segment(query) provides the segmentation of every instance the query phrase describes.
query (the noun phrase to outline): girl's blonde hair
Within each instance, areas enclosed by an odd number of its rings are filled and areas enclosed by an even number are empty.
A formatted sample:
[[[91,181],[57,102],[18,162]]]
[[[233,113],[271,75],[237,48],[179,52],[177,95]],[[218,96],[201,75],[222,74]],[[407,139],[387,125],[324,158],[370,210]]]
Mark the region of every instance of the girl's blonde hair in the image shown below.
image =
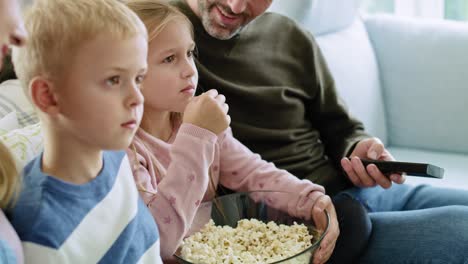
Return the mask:
[[[177,21],[185,23],[190,30],[193,39],[193,28],[192,24],[188,18],[180,11],[175,7],[169,4],[168,1],[160,0],[127,0],[126,3],[128,7],[136,13],[145,25],[148,32],[150,43],[171,21]]]
[[[149,42],[155,39],[164,29],[168,24],[175,21],[184,23],[189,29],[192,38],[194,38],[193,26],[190,20],[180,11],[175,7],[169,4],[168,1],[160,0],[128,0],[126,3],[128,7],[136,13],[146,26],[148,33]],[[163,177],[165,170],[155,157],[149,150],[148,153],[151,153],[150,157],[158,173],[160,174],[159,177]],[[182,120],[182,113],[171,113],[171,123],[176,127]],[[213,179],[210,167],[209,172],[210,186],[216,194],[216,186]],[[140,191],[147,192],[147,190],[142,186],[138,186]],[[135,154],[135,160],[138,160],[136,156],[136,150],[134,145],[131,146]],[[142,142],[144,147],[148,150],[150,149]]]
[[[7,147],[0,142],[0,208],[4,209],[9,206],[11,201],[18,192],[17,192],[20,185],[19,180],[20,179],[18,175],[16,165],[14,159],[11,154]]]
[[[129,0],[125,2],[129,8],[138,16],[146,27],[148,34],[148,42],[150,42],[156,38],[165,28],[168,24],[175,21],[184,23],[190,30],[193,39],[193,28],[189,19],[175,7],[170,5],[167,1],[159,0]],[[155,167],[156,171],[160,174],[159,177],[163,177],[166,171],[156,158],[155,155],[150,155],[150,158]],[[180,123],[182,120],[182,114],[178,113],[171,113],[170,119],[173,127]],[[146,192],[146,190],[140,186],[139,187],[140,191]],[[142,142],[143,146],[148,150],[150,149]],[[134,149],[136,155],[136,151],[134,145],[130,146]]]

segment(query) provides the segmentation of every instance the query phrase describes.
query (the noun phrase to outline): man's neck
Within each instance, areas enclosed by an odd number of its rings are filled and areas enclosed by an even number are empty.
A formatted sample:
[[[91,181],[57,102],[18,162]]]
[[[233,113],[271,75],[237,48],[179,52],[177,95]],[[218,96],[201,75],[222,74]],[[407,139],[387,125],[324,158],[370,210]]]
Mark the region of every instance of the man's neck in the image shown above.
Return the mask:
[[[173,132],[173,126],[171,118],[171,112],[167,111],[163,111],[153,110],[145,106],[143,117],[140,126],[144,131],[155,137],[159,139],[167,142],[170,138]]]
[[[75,184],[84,184],[89,182],[96,178],[102,168],[103,164],[102,150],[98,148],[89,146],[84,144],[77,139],[64,134],[57,131],[53,131],[49,129],[44,129],[44,151],[42,159],[42,171],[46,174],[67,182]]]

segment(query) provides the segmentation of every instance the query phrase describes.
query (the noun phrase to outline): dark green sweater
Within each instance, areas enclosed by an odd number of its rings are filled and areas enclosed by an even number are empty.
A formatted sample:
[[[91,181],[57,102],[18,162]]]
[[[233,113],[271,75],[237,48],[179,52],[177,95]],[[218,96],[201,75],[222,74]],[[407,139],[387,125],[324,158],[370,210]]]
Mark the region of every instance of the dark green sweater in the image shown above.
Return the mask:
[[[206,33],[200,21],[185,2],[176,0],[175,4],[191,19],[195,29],[195,41],[199,52],[197,63],[200,76],[199,87],[204,90],[215,89],[226,96],[232,119],[231,125],[235,137],[266,160],[274,162],[277,167],[285,169],[300,178],[306,178],[326,187],[327,193],[333,195],[351,185],[338,164],[341,158],[348,154],[357,141],[369,137],[364,131],[362,123],[352,119],[338,97],[333,80],[314,38],[291,20],[278,14],[266,13],[255,20],[242,30],[240,34],[229,40],[217,40]]]

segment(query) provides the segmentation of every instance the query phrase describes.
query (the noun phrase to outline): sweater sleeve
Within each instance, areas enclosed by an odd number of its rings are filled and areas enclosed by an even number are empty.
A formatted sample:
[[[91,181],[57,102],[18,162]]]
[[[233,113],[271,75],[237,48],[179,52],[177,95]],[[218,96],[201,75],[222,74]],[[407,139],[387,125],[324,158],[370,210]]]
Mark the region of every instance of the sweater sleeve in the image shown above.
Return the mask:
[[[161,257],[168,260],[174,253],[189,229],[194,217],[208,186],[208,169],[214,158],[214,147],[217,137],[209,131],[189,124],[182,124],[170,151],[171,161],[165,175],[159,175],[156,165],[152,163],[150,154],[157,158],[158,153],[151,153],[140,144],[137,148],[138,165],[133,168],[134,176],[142,197],[158,225],[161,239]],[[135,154],[131,155],[131,148],[129,157],[135,161]]]
[[[311,81],[311,86],[314,87],[316,93],[310,103],[310,114],[319,131],[326,150],[326,154],[330,156],[339,169],[340,167],[339,162],[341,158],[349,155],[357,142],[370,137],[365,131],[362,123],[350,115],[344,101],[339,97],[334,80],[321,51],[313,36],[309,32],[304,32],[307,40],[310,44],[310,56],[307,56],[307,61],[303,63],[310,69],[308,72],[313,72],[312,76],[316,76]]]
[[[237,191],[253,191],[257,190],[276,191],[282,192],[266,194],[262,196],[258,195],[252,198],[256,200],[262,200],[271,206],[279,210],[287,212],[292,216],[310,219],[312,208],[317,198],[324,195],[325,191],[322,186],[315,184],[308,180],[301,180],[284,170],[278,169],[273,163],[264,161],[258,154],[252,153],[249,149],[232,136],[230,128],[225,134],[221,143],[220,176],[220,183],[224,186]]]

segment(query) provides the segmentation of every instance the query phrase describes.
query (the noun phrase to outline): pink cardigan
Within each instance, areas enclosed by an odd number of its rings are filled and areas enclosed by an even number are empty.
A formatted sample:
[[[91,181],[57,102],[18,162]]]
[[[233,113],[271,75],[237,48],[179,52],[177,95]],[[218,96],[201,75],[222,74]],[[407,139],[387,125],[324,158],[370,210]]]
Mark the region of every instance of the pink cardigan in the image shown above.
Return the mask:
[[[255,154],[233,137],[230,128],[217,136],[209,131],[190,124],[182,124],[167,143],[158,139],[139,128],[133,142],[137,155],[131,146],[128,150],[128,155],[133,165],[133,171],[136,182],[140,189],[146,189],[140,193],[157,223],[159,228],[161,240],[161,255],[163,259],[170,259],[184,237],[197,230],[190,230],[196,214],[200,207],[200,202],[209,201],[214,197],[216,192],[209,183],[209,169],[215,186],[220,184],[232,190],[241,191],[263,190],[286,191],[296,194],[288,199],[274,199],[275,207],[287,211],[294,216],[310,218],[311,209],[316,198],[320,196],[325,192],[323,187],[306,180],[300,180],[286,171],[276,168],[273,163],[269,163],[261,159],[259,155]],[[151,152],[156,159],[151,158]]]

